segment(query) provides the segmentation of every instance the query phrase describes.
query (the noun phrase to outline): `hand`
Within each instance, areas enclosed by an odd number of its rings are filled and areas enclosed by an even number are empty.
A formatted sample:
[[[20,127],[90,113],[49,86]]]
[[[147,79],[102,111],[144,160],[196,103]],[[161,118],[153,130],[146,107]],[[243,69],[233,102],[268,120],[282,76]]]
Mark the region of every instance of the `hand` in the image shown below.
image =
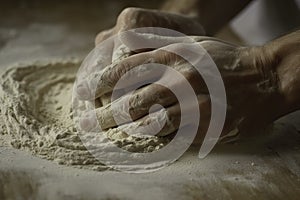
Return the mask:
[[[204,35],[204,31],[202,27],[196,20],[186,16],[182,15],[159,11],[157,10],[152,10],[137,8],[125,8],[120,14],[117,19],[116,25],[112,28],[108,30],[103,31],[98,34],[95,40],[95,44],[97,45],[101,43],[107,39],[124,31],[144,27],[155,27],[166,28],[178,31],[184,34],[189,35]],[[113,42],[106,45],[105,46],[101,53],[104,55],[101,62],[102,68],[108,65],[117,60],[122,59],[134,53],[129,51],[119,39],[118,36]]]
[[[293,78],[291,82],[289,77],[299,77],[299,74],[295,76],[289,71],[286,70],[298,56],[288,59],[280,49],[273,53],[272,43],[261,47],[240,47],[232,45],[214,38],[200,37],[194,37],[195,41],[194,45],[201,45],[209,54],[218,66],[220,72],[224,82],[227,94],[227,115],[223,135],[227,134],[231,130],[236,127],[240,130],[246,130],[250,128],[255,124],[255,128],[265,125],[274,120],[281,115],[287,113],[287,107],[292,104],[286,100],[292,97],[297,99],[296,102],[299,102],[299,98],[296,94],[300,87],[294,85],[299,79]],[[139,65],[151,62],[164,64],[172,67],[183,74],[191,84],[197,95],[199,104],[199,109],[201,110],[200,133],[205,133],[210,119],[210,98],[204,82],[198,73],[187,61],[176,55],[165,51],[163,47],[152,51],[135,54],[106,68],[101,71],[102,79],[97,86],[96,97],[100,96],[113,90],[116,83],[123,75],[131,69]],[[180,119],[180,109],[175,97],[169,90],[161,86],[154,84],[150,84],[140,89],[129,99],[130,109],[130,115],[137,125],[144,126],[142,125],[149,123],[148,109],[154,104],[160,104],[166,108],[166,117],[169,122],[158,135],[167,135],[177,130]],[[98,120],[103,130],[116,126],[111,109],[113,107],[117,107],[122,108],[123,100],[125,95],[107,105],[96,109]],[[170,44],[170,39],[174,44],[169,45],[180,51],[185,45],[192,45],[185,43],[181,43],[182,37],[177,39],[165,37],[159,37],[161,45]],[[90,129],[95,122],[83,119],[81,124],[82,128],[86,130]],[[132,81],[117,90],[129,88],[136,83]],[[272,58],[276,55],[281,61],[279,65],[276,59]],[[288,86],[293,89],[292,94],[289,94],[290,91]],[[159,79],[162,77],[151,77],[151,79],[155,78]],[[130,41],[127,41],[127,45],[130,46]],[[175,83],[174,87],[181,82]],[[295,55],[300,52],[297,50]]]
[[[97,45],[104,41],[108,38],[112,36],[116,35],[121,32],[137,28],[146,27],[155,27],[166,28],[178,31],[187,35],[204,35],[204,31],[202,26],[194,19],[183,15],[175,14],[156,10],[152,10],[137,8],[125,8],[120,14],[117,19],[116,25],[112,28],[108,30],[103,31],[98,34],[95,40],[95,44]],[[111,64],[114,60],[119,60],[129,55],[128,51],[125,51],[125,55],[119,52],[124,46],[120,40],[116,39],[113,44],[105,48],[105,57],[107,61],[102,64]]]
[[[201,25],[195,20],[189,17],[182,15],[169,13],[156,10],[152,10],[137,8],[126,8],[119,15],[115,26],[108,30],[100,32],[96,38],[95,41],[96,46],[101,43],[101,44],[97,49],[97,55],[102,55],[93,63],[87,63],[85,69],[85,74],[80,78],[86,78],[86,76],[95,71],[101,70],[115,61],[121,60],[129,56],[134,54],[134,52],[130,51],[122,42],[117,36],[112,42],[110,41],[105,41],[112,36],[116,35],[120,32],[142,27],[156,27],[167,28],[178,31],[185,34],[190,35],[204,35],[204,31]],[[100,103],[101,101],[101,105],[105,105],[110,102],[111,94],[106,94],[98,98]],[[85,91],[84,90],[78,93],[82,93],[81,96],[84,96]]]
[[[139,8],[125,8],[120,14],[117,19],[116,25],[112,28],[108,30],[100,32],[97,36],[95,40],[96,45],[100,43],[106,39],[120,32],[132,29],[143,27],[157,27],[166,28],[178,31],[187,35],[203,35],[204,33],[203,27],[193,18],[182,15],[165,12],[156,10],[152,10]]]
[[[228,115],[225,127],[224,132],[228,132],[238,125],[242,120],[251,116],[254,106],[249,106],[249,101],[244,101],[254,97],[263,98],[254,88],[259,81],[260,73],[249,63],[244,63],[240,60],[242,55],[248,53],[249,49],[245,48],[241,48],[218,40],[214,38],[200,37],[195,37],[195,43],[184,43],[182,38],[157,37],[155,41],[163,47],[152,51],[144,52],[131,56],[113,64],[98,72],[98,76],[94,74],[89,78],[87,82],[80,85],[85,87],[85,90],[89,90],[92,82],[97,83],[96,98],[112,92],[118,80],[127,72],[137,66],[147,63],[160,63],[172,67],[184,75],[196,92],[201,112],[200,132],[204,132],[209,124],[210,116],[210,98],[206,86],[198,72],[185,60],[179,56],[164,50],[166,44],[170,44],[171,47],[180,51],[183,47],[192,48],[193,45],[200,45],[206,49],[218,66],[224,80],[227,91],[228,99]],[[180,108],[176,98],[171,91],[166,88],[156,84],[150,84],[140,89],[129,99],[130,113],[136,127],[149,123],[148,109],[154,104],[160,104],[166,108],[166,117],[168,122],[159,135],[167,135],[175,131],[178,127],[180,120]],[[126,95],[102,107],[96,109],[98,120],[102,129],[108,129],[116,126],[111,107],[125,108],[123,107]],[[83,129],[87,130],[92,129],[96,122],[88,119],[83,119],[81,124]],[[136,84],[138,80],[133,80],[122,86],[117,90],[125,90]],[[160,79],[163,77],[156,77],[150,73],[140,78],[143,79]],[[128,37],[140,40],[148,40],[144,36],[136,33],[136,37]],[[132,46],[137,41],[124,41],[128,47]],[[181,82],[174,82],[172,87],[180,87]],[[90,100],[94,100],[92,95],[84,98]],[[123,110],[117,112],[121,115],[127,111]],[[130,121],[122,121],[125,123]],[[124,116],[120,118],[127,118]]]

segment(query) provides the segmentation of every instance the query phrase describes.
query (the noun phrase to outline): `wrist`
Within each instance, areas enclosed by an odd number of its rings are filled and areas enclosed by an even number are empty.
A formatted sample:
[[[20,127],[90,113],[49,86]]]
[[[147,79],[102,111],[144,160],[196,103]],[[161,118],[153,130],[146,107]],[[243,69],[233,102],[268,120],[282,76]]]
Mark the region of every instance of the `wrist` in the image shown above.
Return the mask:
[[[263,97],[262,105],[263,105],[264,112],[269,112],[268,117],[269,121],[272,121],[284,115],[294,111],[300,108],[300,65],[299,61],[300,49],[300,31],[295,32],[270,42],[262,46],[245,48],[242,58],[244,64],[252,66],[258,76],[256,87],[259,97]]]
[[[274,40],[265,45],[265,47],[270,53],[275,61],[273,67],[276,71],[278,78],[279,92],[283,97],[287,112],[291,112],[300,109],[300,61],[299,63],[300,57],[300,30],[293,32],[284,36]]]
[[[257,110],[255,112],[249,111],[251,113],[251,117],[254,122],[256,118],[260,120],[256,123],[264,126],[272,122],[287,113],[288,107],[284,99],[284,95],[282,93],[280,89],[280,84],[278,75],[277,70],[277,63],[278,61],[270,49],[265,46],[257,46],[253,47],[243,47],[241,53],[240,59],[243,67],[244,67],[253,74],[253,81],[249,83],[252,85],[248,87],[251,88],[253,97],[252,100],[253,110]]]
[[[269,51],[269,49],[264,46],[255,46],[253,47],[244,47],[240,48],[240,52],[239,59],[240,57],[241,66],[242,66],[253,73],[256,79],[256,84],[257,90],[267,94],[278,92],[278,80],[276,70],[277,61],[273,54]]]

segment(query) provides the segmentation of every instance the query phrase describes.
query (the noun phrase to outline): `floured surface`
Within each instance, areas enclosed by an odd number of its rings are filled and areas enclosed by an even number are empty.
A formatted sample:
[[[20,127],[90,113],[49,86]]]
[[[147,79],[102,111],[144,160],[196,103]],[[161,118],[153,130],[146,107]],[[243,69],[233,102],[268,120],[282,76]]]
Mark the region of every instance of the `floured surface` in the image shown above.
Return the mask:
[[[78,68],[80,64],[77,60],[69,62],[51,62],[44,64],[34,64],[26,66],[22,66],[12,67],[2,75],[1,82],[1,110],[5,125],[2,128],[2,132],[8,132],[1,137],[6,139],[0,140],[10,144],[15,148],[27,150],[40,157],[55,161],[60,164],[73,165],[81,168],[85,168],[97,170],[105,170],[110,169],[93,157],[82,143],[74,124],[72,109],[72,95],[73,85]],[[115,129],[111,129],[106,132],[108,138],[116,145],[126,150],[134,152],[148,152],[157,150],[163,147],[168,141],[159,137],[143,138],[137,138],[130,136]]]
[[[285,124],[278,133],[283,137],[273,139],[276,144],[258,144],[251,139],[232,144],[217,145],[213,152],[203,160],[197,159],[198,147],[190,150],[177,162],[168,167],[153,173],[141,174],[126,174],[113,171],[106,171],[102,172],[80,169],[57,164],[51,161],[34,156],[27,152],[3,145],[0,149],[0,199],[75,199],[171,199],[185,199],[189,200],[202,199],[247,199],[251,200],[264,199],[299,199],[300,174],[296,174],[295,168],[300,169],[300,157],[299,134],[291,128],[287,129]],[[19,9],[11,9],[10,15],[8,11],[3,4],[2,20],[1,33],[14,31],[18,34],[16,38],[12,38],[0,49],[0,71],[4,70],[3,66],[11,67],[11,61],[18,62],[37,60],[47,60],[54,56],[64,59],[79,55],[83,58],[93,46],[94,37],[96,32],[114,25],[114,17],[122,10],[117,8],[119,1],[112,1],[114,9],[99,1],[86,4],[75,1],[71,4],[66,2],[43,1],[43,7],[27,6],[36,3],[28,1],[25,5],[22,1]],[[70,28],[66,28],[60,24],[70,24],[63,20],[68,17],[67,13],[77,13],[71,16],[74,23]],[[299,112],[284,121],[294,125],[299,121]],[[10,142],[9,134],[0,135],[0,145]],[[51,14],[53,23],[41,23],[41,19]],[[16,26],[12,19],[24,22],[28,18],[28,23]],[[153,1],[137,1],[141,3],[153,3]],[[79,9],[82,13],[74,12],[74,7]],[[59,33],[60,27],[64,28],[65,32]],[[21,2],[8,4],[15,6]],[[56,9],[64,4],[64,9]],[[89,25],[87,28],[78,25]],[[105,13],[109,13],[109,17],[105,17]],[[80,27],[84,34],[80,34]],[[130,0],[131,6],[135,4]],[[78,47],[78,42],[83,45]],[[23,17],[19,17],[20,12]]]

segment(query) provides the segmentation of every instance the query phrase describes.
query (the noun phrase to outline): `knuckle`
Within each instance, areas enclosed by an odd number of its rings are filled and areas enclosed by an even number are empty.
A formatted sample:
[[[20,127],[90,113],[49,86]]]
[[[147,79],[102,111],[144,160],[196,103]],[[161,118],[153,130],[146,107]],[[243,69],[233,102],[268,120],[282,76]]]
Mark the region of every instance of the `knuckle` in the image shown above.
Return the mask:
[[[128,62],[124,61],[121,61],[121,62],[108,66],[105,70],[103,75],[103,79],[108,85],[112,87],[126,72],[129,67],[130,66]]]
[[[172,95],[169,92],[168,88],[160,86],[161,85],[153,85],[151,89],[152,89],[153,93],[152,97],[152,101],[155,103],[164,103],[162,102],[165,98],[166,99],[167,96]]]
[[[123,9],[121,13],[120,12],[120,16],[126,16],[131,15],[135,13],[140,11],[141,9],[134,7],[128,7],[124,9]]]
[[[130,99],[129,104],[129,108],[131,112],[135,111],[137,107],[139,107],[141,103],[142,100],[139,94],[134,94]]]
[[[139,8],[131,7],[127,7],[129,8],[125,8],[119,15],[117,20],[117,24],[118,22],[119,24],[125,22],[123,21],[127,21],[129,19],[137,17],[137,16],[140,11],[140,9]]]
[[[114,76],[113,69],[112,71],[113,67],[112,66],[108,66],[103,72],[102,76],[101,77],[101,82],[106,85],[110,87],[112,87],[112,81]]]
[[[122,76],[126,74],[126,73],[130,68],[130,63],[129,63],[125,60],[121,62],[117,65],[116,65],[112,71],[113,71],[112,75],[113,77],[111,78],[114,78],[114,81],[118,81]]]
[[[158,49],[153,52],[153,57],[154,57],[156,61],[167,64],[177,63],[180,59],[181,60],[179,56],[173,53],[167,51],[163,49]]]
[[[143,103],[143,100],[140,95],[136,94],[137,95],[134,95],[130,98],[129,103],[129,112],[130,114],[134,119],[140,117],[147,111],[147,107],[144,107],[142,101]]]
[[[117,21],[117,25],[121,31],[122,28],[123,30],[140,27],[148,25],[150,25],[153,23],[149,23],[152,21],[151,13],[149,10],[145,9],[132,7],[127,7],[129,8],[125,8],[119,15]]]
[[[156,49],[158,50],[153,50],[155,51],[151,52],[151,54],[155,62],[158,62],[167,63],[163,61],[166,61],[169,53],[167,51],[160,49]]]

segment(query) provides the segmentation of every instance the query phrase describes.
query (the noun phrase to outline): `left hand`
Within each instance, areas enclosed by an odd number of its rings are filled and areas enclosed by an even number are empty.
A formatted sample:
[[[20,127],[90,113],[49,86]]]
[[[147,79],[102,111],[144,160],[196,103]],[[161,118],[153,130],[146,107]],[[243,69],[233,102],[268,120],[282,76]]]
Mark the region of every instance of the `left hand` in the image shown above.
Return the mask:
[[[124,9],[119,15],[116,22],[115,26],[108,30],[102,31],[98,34],[95,40],[97,54],[99,57],[91,62],[87,63],[81,76],[85,77],[90,74],[97,70],[101,70],[115,62],[135,53],[129,50],[122,43],[118,37],[112,37],[114,36],[118,36],[119,33],[130,30],[145,27],[158,27],[170,29],[178,31],[181,33],[189,35],[205,35],[204,30],[201,24],[194,18],[183,15],[156,10],[129,7]],[[110,93],[102,96],[99,99],[102,105],[105,105],[110,102]],[[85,95],[86,91],[81,90],[82,95],[81,96]]]
[[[224,82],[227,94],[227,115],[223,135],[226,134],[237,126],[242,129],[250,124],[263,124],[266,120],[263,115],[257,116],[257,114],[270,105],[269,98],[275,94],[261,92],[257,86],[262,80],[261,70],[252,64],[257,56],[263,56],[260,48],[255,49],[246,47],[240,47],[232,45],[214,38],[202,37],[195,37],[195,42],[191,44],[180,41],[183,38],[178,38],[160,37],[162,47],[154,50],[133,55],[107,67],[100,72],[101,78],[97,85],[96,98],[113,91],[116,84],[121,77],[127,72],[137,66],[147,63],[160,63],[172,67],[181,73],[190,83],[197,95],[201,117],[199,133],[205,133],[210,120],[210,98],[205,83],[197,71],[185,60],[179,56],[164,50],[163,46],[168,45],[179,51],[188,45],[200,45],[207,51],[218,67]],[[176,131],[180,122],[180,108],[176,98],[170,90],[154,83],[145,86],[137,90],[129,100],[131,118],[137,126],[142,126],[149,123],[152,119],[148,115],[149,108],[154,104],[159,104],[165,107],[166,111],[166,116],[168,122],[163,128],[158,135],[167,135]],[[117,126],[111,108],[114,106],[122,109],[126,95],[124,95],[105,106],[96,109],[97,118],[102,129],[108,129]],[[81,127],[85,130],[90,130],[97,122],[85,118],[81,120]],[[125,90],[136,84],[137,80],[129,80],[128,83],[122,86],[117,90]],[[141,78],[159,79],[162,77],[152,77],[142,76]],[[181,82],[173,82],[173,87],[180,86]],[[90,79],[91,82],[95,78],[100,79],[94,75]],[[87,91],[90,84],[85,83]],[[130,46],[130,41],[126,41],[127,45]],[[269,66],[259,66],[264,68]],[[90,96],[90,101],[94,97]],[[125,113],[120,111],[118,114]],[[201,138],[205,135],[200,134]]]

